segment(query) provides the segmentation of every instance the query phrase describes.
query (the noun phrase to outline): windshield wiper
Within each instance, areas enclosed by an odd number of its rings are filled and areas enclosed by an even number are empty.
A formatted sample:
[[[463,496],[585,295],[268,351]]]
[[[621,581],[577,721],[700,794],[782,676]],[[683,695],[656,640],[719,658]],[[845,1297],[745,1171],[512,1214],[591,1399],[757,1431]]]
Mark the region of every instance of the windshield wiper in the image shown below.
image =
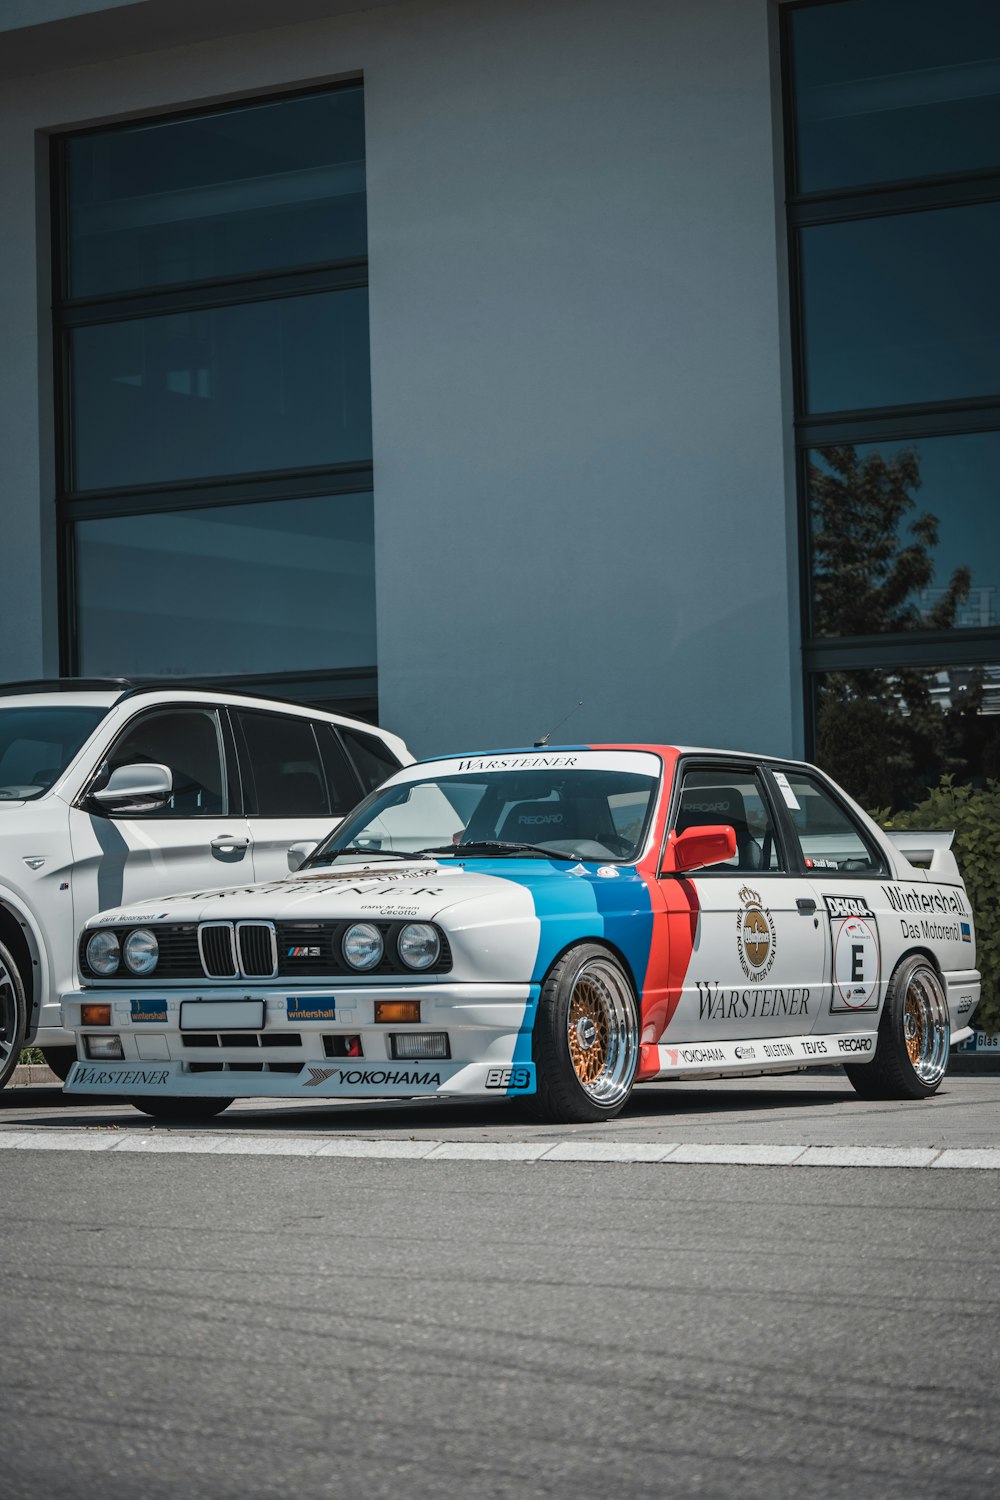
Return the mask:
[[[537,854],[555,860],[575,860],[579,857],[572,853],[549,849],[533,843],[493,840],[477,840],[425,849],[422,853],[429,856],[439,854],[470,854],[484,851],[488,854],[509,855],[521,853]]]
[[[315,867],[330,862],[343,855],[351,854],[363,859],[382,857],[391,858],[401,861],[425,860],[431,857],[430,851],[403,852],[385,848],[361,849],[354,847],[347,847],[326,851],[305,861],[300,868]]]

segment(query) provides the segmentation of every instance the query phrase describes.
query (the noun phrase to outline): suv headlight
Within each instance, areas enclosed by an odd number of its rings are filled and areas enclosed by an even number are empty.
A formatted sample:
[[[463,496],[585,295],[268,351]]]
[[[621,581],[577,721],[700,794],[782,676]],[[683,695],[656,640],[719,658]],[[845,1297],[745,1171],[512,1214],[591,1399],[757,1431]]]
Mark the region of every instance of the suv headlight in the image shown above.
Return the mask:
[[[343,937],[342,948],[344,958],[351,967],[360,970],[368,970],[376,966],[382,958],[384,949],[383,940],[378,928],[370,923],[363,922],[354,924],[348,928]]]
[[[427,923],[411,923],[401,929],[398,939],[398,950],[401,960],[410,968],[416,970],[424,970],[430,967],[438,960],[441,950],[440,938],[436,928]]]
[[[132,973],[138,976],[147,975],[155,969],[158,961],[158,942],[154,933],[144,928],[130,932],[124,943],[123,953],[125,964]]]
[[[93,972],[105,977],[115,974],[120,967],[120,946],[118,937],[113,931],[101,930],[92,935],[88,941],[86,949],[87,962]]]

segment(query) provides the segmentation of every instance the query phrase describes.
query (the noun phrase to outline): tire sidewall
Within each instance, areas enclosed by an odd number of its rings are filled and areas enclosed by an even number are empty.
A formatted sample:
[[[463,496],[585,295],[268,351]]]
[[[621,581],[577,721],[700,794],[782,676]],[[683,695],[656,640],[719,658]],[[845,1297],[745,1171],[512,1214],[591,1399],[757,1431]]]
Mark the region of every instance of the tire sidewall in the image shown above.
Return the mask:
[[[638,1063],[639,1013],[633,986],[626,970],[614,953],[600,944],[584,943],[571,948],[556,961],[542,986],[533,1034],[532,1048],[541,1100],[548,1103],[543,1112],[551,1119],[554,1109],[566,1119],[576,1122],[593,1122],[614,1118],[624,1107],[630,1096]],[[619,971],[631,1005],[634,1031],[634,1061],[628,1085],[621,1099],[607,1106],[596,1101],[585,1091],[577,1076],[570,1056],[567,1038],[569,1009],[577,980],[584,967],[597,959],[610,964]]]
[[[5,971],[13,992],[15,1013],[11,1039],[12,1044],[9,1056],[0,1061],[0,1089],[5,1086],[18,1064],[25,1038],[28,1018],[26,993],[23,978],[10,950],[0,942],[0,964]]]
[[[939,974],[930,959],[920,954],[914,954],[902,960],[892,975],[880,1025],[879,1050],[886,1067],[895,1072],[910,1097],[929,1097],[937,1091],[945,1075],[947,1063],[940,1079],[930,1085],[920,1079],[910,1058],[906,1042],[904,1022],[906,995],[914,975],[921,970],[928,970],[938,988],[942,988],[945,1012],[947,1017],[947,994]]]

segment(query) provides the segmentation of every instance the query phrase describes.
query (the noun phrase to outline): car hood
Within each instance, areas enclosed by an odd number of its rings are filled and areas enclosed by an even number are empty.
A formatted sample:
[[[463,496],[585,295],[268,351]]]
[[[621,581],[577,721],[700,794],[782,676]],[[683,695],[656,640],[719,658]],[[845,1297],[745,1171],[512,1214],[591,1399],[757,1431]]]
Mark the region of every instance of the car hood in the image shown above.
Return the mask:
[[[89,921],[87,927],[136,923],[196,922],[218,920],[335,920],[404,916],[417,920],[434,920],[451,907],[484,898],[498,898],[505,888],[562,887],[565,894],[559,905],[592,907],[592,897],[574,896],[574,887],[617,884],[622,894],[637,878],[632,867],[506,858],[463,863],[428,861],[309,871],[271,882],[156,898],[103,912]]]

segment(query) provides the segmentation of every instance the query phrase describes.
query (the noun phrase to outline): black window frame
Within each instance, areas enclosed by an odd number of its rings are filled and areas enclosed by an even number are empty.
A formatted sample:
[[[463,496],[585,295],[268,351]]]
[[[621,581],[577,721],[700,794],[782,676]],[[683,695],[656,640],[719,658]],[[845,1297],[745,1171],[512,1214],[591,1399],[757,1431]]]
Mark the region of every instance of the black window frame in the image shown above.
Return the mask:
[[[97,766],[90,772],[73,806],[112,820],[120,818],[175,822],[195,820],[245,818],[243,786],[233,733],[226,708],[218,703],[173,700],[168,702],[145,704],[136,711],[113,737]],[[104,784],[106,768],[115,749],[144,719],[169,713],[200,711],[215,718],[222,758],[223,777],[227,795],[227,810],[173,813],[160,810],[119,812],[91,801],[91,794]]]
[[[802,193],[799,189],[791,32],[795,13],[825,5],[845,4],[845,0],[789,0],[778,8],[790,303],[800,595],[800,629],[806,754],[815,754],[818,690],[824,674],[869,669],[939,669],[993,665],[1000,661],[1000,626],[917,630],[866,636],[823,637],[812,633],[812,541],[808,473],[810,451],[845,444],[893,443],[905,445],[921,438],[961,436],[981,432],[1000,432],[1000,383],[996,394],[974,398],[808,413],[805,401],[806,349],[800,242],[802,229],[862,219],[1000,201],[1000,168],[961,172]]]
[[[788,873],[813,881],[820,879],[890,879],[891,873],[884,851],[858,819],[838,786],[817,767],[785,762],[767,761],[763,768],[779,811],[779,818],[788,850],[795,858],[788,863]],[[869,871],[830,870],[807,866],[796,826],[775,777],[775,772],[800,778],[819,788],[850,825],[878,867]]]
[[[200,108],[138,113],[120,121],[52,135],[49,144],[49,179],[52,234],[52,351],[55,397],[55,465],[60,676],[79,676],[78,589],[74,536],[75,522],[271,501],[373,493],[373,460],[117,488],[80,490],[73,487],[70,340],[75,328],[285,297],[368,287],[368,255],[263,273],[244,274],[82,297],[69,296],[69,219],[67,146],[70,139],[131,129],[150,120],[161,124],[365,86],[360,72],[330,84],[232,97]],[[288,698],[304,697],[378,723],[377,663],[365,667],[301,672],[293,670],[261,676],[211,674],[197,680],[199,685],[266,690]]]
[[[681,756],[676,762],[663,838],[658,861],[657,880],[725,877],[746,880],[752,874],[753,878],[786,878],[797,873],[789,856],[799,857],[797,841],[789,843],[789,827],[783,816],[783,803],[773,779],[767,775],[767,763],[753,757],[742,758],[737,755],[728,755],[716,758],[700,755]],[[679,814],[684,778],[688,772],[702,770],[716,772],[732,771],[744,775],[751,774],[761,789],[761,799],[771,819],[780,866],[752,871],[722,864],[684,871],[666,870],[664,864],[667,845]]]

